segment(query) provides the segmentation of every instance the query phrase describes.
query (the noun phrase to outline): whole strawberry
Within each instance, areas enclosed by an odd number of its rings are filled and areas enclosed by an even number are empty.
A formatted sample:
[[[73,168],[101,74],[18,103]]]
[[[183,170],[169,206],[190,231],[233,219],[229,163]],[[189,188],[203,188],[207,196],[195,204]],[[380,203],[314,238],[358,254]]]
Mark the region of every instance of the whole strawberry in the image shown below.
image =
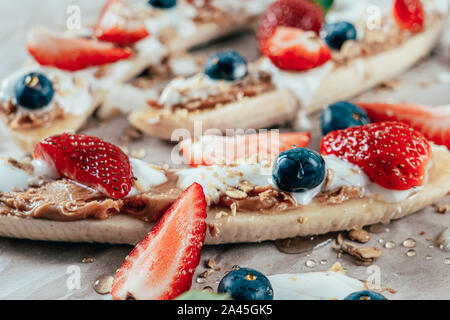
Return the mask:
[[[97,190],[113,198],[123,198],[128,194],[131,188],[131,180],[133,176],[129,158],[116,146],[99,138],[82,134],[72,134],[64,133],[62,134],[53,136],[43,140],[35,146],[34,154],[34,158],[41,159],[54,166],[60,175],[64,177],[75,181]]]
[[[421,133],[400,122],[378,122],[331,132],[322,139],[320,152],[324,155],[333,155],[357,165],[367,174],[372,181],[388,189],[405,190],[422,185],[425,177],[427,163],[431,155],[431,149],[429,143]]]

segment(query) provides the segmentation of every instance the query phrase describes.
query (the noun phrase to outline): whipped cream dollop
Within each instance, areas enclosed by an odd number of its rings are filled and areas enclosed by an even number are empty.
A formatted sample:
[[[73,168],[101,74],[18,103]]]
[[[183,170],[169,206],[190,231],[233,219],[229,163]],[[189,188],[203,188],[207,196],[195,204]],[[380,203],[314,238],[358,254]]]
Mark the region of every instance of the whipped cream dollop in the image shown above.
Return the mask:
[[[152,187],[160,185],[168,181],[168,179],[164,172],[141,160],[134,158],[130,158],[130,162],[134,176],[137,179],[135,185],[138,184],[141,190],[138,191],[134,185],[128,195],[129,196],[134,195],[138,193],[143,190],[150,190]]]
[[[301,72],[281,70],[272,63],[269,58],[265,57],[260,60],[260,70],[265,71],[271,74],[273,84],[279,89],[286,89],[291,91],[299,100],[302,106],[308,106],[311,102],[315,94],[319,89],[324,78],[333,68],[333,62],[329,61],[322,65],[313,69]]]
[[[203,73],[199,73],[191,77],[185,78],[178,77],[169,82],[162,92],[158,102],[161,105],[172,106],[181,103],[184,95],[188,94],[189,97],[193,99],[207,99],[209,96],[217,94],[225,90],[230,86],[230,82],[222,80],[213,80]]]
[[[268,278],[273,288],[274,294],[274,300],[342,300],[351,293],[367,289],[362,281],[349,277],[342,273],[333,271],[327,271],[323,272],[315,272],[291,274],[280,274],[269,276]]]
[[[0,182],[0,192],[22,191],[27,189],[31,186],[39,185],[40,181],[60,179],[60,176],[52,164],[41,159],[34,159],[28,162],[22,163],[18,163],[10,158],[0,157]],[[133,174],[136,179],[136,184],[139,184],[139,191],[134,185],[128,196],[136,195],[140,192],[150,190],[152,187],[160,185],[168,181],[164,171],[153,166],[141,160],[134,158],[130,158],[130,162]]]
[[[9,159],[4,157],[0,157],[0,192],[5,192],[20,191],[28,189],[30,185],[38,183],[39,180],[51,180],[59,178],[59,175],[53,167],[43,160],[33,159],[29,164],[29,170],[25,170],[16,165]]]
[[[56,104],[67,113],[77,115],[82,115],[89,111],[92,107],[92,97],[90,91],[92,84],[91,80],[79,73],[66,72],[55,68],[43,67],[33,64],[26,66],[11,74],[2,80],[0,84],[0,100],[10,100],[14,103],[17,103],[14,91],[14,87],[20,78],[31,72],[37,72],[45,75],[52,82],[54,89],[54,95],[52,101],[46,106],[36,112],[52,109]]]

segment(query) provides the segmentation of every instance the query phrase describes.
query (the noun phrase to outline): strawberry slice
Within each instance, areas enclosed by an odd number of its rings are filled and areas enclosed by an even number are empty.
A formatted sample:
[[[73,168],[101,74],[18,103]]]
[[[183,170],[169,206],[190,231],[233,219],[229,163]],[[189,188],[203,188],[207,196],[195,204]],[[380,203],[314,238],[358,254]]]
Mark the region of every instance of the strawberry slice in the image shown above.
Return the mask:
[[[255,134],[231,136],[202,136],[196,142],[189,139],[185,140],[180,143],[180,148],[184,157],[189,163],[193,167],[200,165],[227,164],[234,163],[242,159],[251,158],[256,155],[262,158],[268,157],[275,157],[282,152],[292,148],[293,146],[300,147],[306,147],[310,141],[310,134],[307,132],[292,132],[288,133],[273,134],[271,133],[263,134]]]
[[[133,16],[132,12],[119,0],[109,0],[102,10],[93,31],[94,35],[98,40],[110,42],[114,43],[120,46],[126,46],[137,42],[150,35],[142,21]]]
[[[342,130],[332,131],[323,138],[321,144],[321,154],[326,155],[333,155],[359,166],[368,176],[374,182],[388,189],[406,190],[423,184],[426,171],[426,166],[431,155],[431,148],[424,136],[419,132],[404,123],[387,121],[369,124],[357,127],[352,127]]]
[[[450,105],[437,107],[433,107],[421,105],[403,103],[405,104],[373,103],[356,103],[366,111],[371,121],[371,122],[392,121],[399,121],[407,124],[424,135],[429,140],[439,145],[446,145],[450,150]]]
[[[257,32],[257,36],[260,46],[268,38],[269,38],[278,26],[285,26],[299,28],[306,31],[313,31],[318,34],[324,23],[324,12],[319,6],[310,1],[304,0],[277,0],[266,9],[260,19]]]
[[[26,46],[28,51],[38,63],[44,66],[52,66],[63,70],[74,71],[80,70],[88,67],[112,63],[122,59],[125,59],[131,56],[131,51],[124,48],[118,48],[109,43],[105,43],[94,40],[82,38],[77,38],[58,34],[47,29],[38,27],[30,30],[27,37],[27,42]]]
[[[301,30],[297,28],[280,26],[276,28],[272,36],[266,40],[262,46],[262,52],[271,60],[274,65],[283,70],[302,71],[318,67],[331,59],[331,53],[329,48],[324,41],[317,36],[314,32]]]
[[[421,0],[395,0],[393,8],[393,16],[399,28],[403,30],[408,30],[415,33],[423,30],[424,24],[425,15],[423,7]]]
[[[108,142],[96,137],[80,134],[72,134],[64,133],[44,139],[35,146],[34,153],[34,158],[44,160],[55,168],[61,176],[78,182],[94,189],[113,198],[123,198],[128,194],[131,188],[131,181],[133,176],[129,158],[119,148]]]
[[[196,183],[188,187],[170,208],[164,214],[155,226],[137,246],[133,249],[117,272],[114,279],[111,292],[114,299],[166,300],[173,299],[191,288],[193,274],[200,260],[200,253],[206,233],[206,202],[202,187]]]

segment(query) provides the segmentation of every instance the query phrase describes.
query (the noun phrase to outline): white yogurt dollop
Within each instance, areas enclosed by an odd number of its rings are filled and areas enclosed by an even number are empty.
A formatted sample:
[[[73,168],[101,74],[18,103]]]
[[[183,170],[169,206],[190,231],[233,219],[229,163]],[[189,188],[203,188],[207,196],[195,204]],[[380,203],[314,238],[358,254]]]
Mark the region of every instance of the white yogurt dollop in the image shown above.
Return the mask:
[[[206,99],[210,96],[219,93],[230,85],[227,81],[219,80],[213,80],[204,74],[202,72],[191,77],[185,78],[176,78],[169,83],[162,92],[158,102],[161,105],[166,105],[171,106],[180,103],[184,94],[188,94],[190,98]]]
[[[274,85],[279,89],[286,89],[291,91],[299,100],[302,106],[308,106],[312,100],[315,94],[319,89],[323,79],[332,69],[334,64],[330,61],[316,68],[301,72],[289,71],[285,71],[278,68],[271,62],[269,58],[265,57],[261,60],[260,69],[271,74]]]
[[[317,272],[294,274],[283,274],[273,275],[268,277],[274,292],[274,300],[333,300],[335,299],[342,300],[351,293],[358,291],[368,290],[361,281],[347,276],[341,273],[332,271],[325,272]]]
[[[54,95],[52,100],[48,105],[37,111],[50,109],[56,104],[67,113],[77,115],[85,114],[92,106],[92,97],[89,89],[92,83],[89,79],[80,73],[74,73],[62,71],[55,68],[43,67],[36,65],[31,65],[18,70],[2,80],[0,87],[0,100],[7,100],[11,99],[14,104],[16,101],[14,87],[20,78],[31,72],[37,72],[43,74],[52,82],[54,89]]]
[[[178,187],[184,190],[190,185],[195,182],[201,184],[208,199],[213,203],[217,203],[222,195],[230,187],[237,187],[241,181],[248,181],[255,185],[277,187],[272,178],[272,168],[270,164],[266,163],[245,163],[230,167],[225,167],[217,165],[207,166],[202,166],[195,168],[183,169],[177,172],[178,180]],[[382,201],[393,203],[407,199],[417,193],[422,187],[416,187],[406,190],[398,190],[386,189],[371,181],[361,168],[337,157],[333,155],[323,156],[325,163],[327,169],[332,169],[334,173],[334,178],[331,184],[326,186],[322,183],[318,186],[312,189],[301,192],[290,192],[291,195],[298,205],[308,205],[319,193],[334,190],[340,187],[361,187],[361,197],[366,196],[372,197]]]
[[[40,160],[32,160],[31,164],[33,168],[32,172],[28,172],[13,165],[4,157],[0,157],[0,192],[8,192],[24,190],[28,189],[31,183],[35,182],[41,179],[55,179],[59,178],[59,175],[53,167],[44,161]]]

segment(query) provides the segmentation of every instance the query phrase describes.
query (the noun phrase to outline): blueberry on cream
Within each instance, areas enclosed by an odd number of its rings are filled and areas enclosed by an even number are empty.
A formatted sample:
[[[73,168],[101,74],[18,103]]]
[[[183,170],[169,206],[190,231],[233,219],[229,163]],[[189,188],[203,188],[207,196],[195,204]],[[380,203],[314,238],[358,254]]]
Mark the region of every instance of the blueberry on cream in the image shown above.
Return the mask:
[[[343,299],[345,300],[388,300],[386,297],[376,292],[372,291],[364,290],[365,291],[361,291],[353,292]]]
[[[256,270],[248,268],[238,268],[240,269],[233,270],[224,277],[220,282],[218,288],[218,293],[227,293],[235,300],[273,300],[273,288],[268,278],[260,272]]]
[[[306,148],[294,148],[280,153],[273,166],[272,173],[273,179],[280,190],[288,192],[302,192],[316,188],[324,181],[326,171],[325,162],[321,155],[314,151]]]
[[[351,40],[356,40],[357,36],[357,32],[355,26],[349,22],[345,21],[337,21],[339,22],[329,23],[325,27],[325,40],[330,48],[339,50],[346,41]]]
[[[150,5],[156,8],[165,9],[169,9],[175,6],[177,2],[176,0],[150,0],[148,1],[149,5]]]
[[[235,51],[224,51],[217,54],[211,56],[207,61],[205,67],[205,74],[210,78],[216,80],[222,80],[233,81],[242,79],[248,74],[247,63],[245,59]]]
[[[54,95],[54,90],[52,82],[44,75],[36,72],[32,72],[25,75],[19,79],[16,83],[14,87],[14,91],[16,99],[18,104],[25,108],[33,110],[42,108],[48,105],[51,101]]]
[[[370,121],[365,111],[359,107],[351,103],[343,101],[341,101],[330,105],[325,109],[321,116],[321,127],[323,135],[325,135],[333,131],[341,129],[345,129],[351,127],[364,125],[370,123]]]

